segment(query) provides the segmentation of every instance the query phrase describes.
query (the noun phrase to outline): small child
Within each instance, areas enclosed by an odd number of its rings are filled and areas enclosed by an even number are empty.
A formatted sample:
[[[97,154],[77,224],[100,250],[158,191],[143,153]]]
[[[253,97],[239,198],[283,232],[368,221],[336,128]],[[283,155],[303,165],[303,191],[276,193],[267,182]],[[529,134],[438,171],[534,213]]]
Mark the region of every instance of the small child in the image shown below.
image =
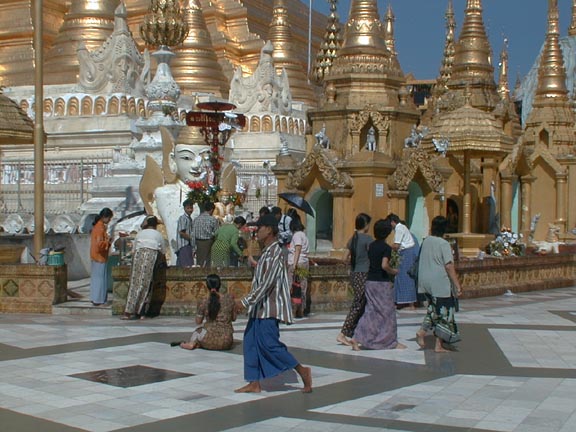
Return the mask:
[[[177,260],[176,265],[179,267],[191,267],[193,264],[193,260],[194,238],[192,234],[193,224],[191,217],[191,215],[194,209],[194,202],[190,199],[186,199],[183,203],[184,213],[179,218],[177,223],[176,246],[176,250]]]

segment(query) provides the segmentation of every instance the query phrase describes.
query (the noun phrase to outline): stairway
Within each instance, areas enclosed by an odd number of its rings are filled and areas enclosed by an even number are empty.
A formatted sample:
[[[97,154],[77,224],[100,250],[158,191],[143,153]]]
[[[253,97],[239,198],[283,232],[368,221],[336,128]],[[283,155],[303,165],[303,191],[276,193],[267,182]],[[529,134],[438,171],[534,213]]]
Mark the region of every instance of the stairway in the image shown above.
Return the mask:
[[[52,306],[52,315],[72,315],[95,316],[112,316],[112,311],[110,297],[108,302],[106,305],[98,306],[93,306],[91,302],[89,293],[90,289],[90,278],[77,281],[68,281],[68,301],[63,303],[57,304]]]
[[[52,315],[72,315],[95,316],[111,316],[112,312],[111,303],[101,306],[93,306],[91,302],[87,299],[84,298],[80,299],[72,299],[66,302],[52,306]]]

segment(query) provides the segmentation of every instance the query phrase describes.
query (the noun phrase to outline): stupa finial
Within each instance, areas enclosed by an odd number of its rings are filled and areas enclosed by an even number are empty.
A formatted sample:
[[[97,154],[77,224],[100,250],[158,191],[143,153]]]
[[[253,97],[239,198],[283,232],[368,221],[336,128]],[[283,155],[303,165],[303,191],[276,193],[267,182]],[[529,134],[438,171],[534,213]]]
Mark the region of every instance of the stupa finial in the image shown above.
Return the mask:
[[[337,10],[337,0],[329,0],[330,4],[330,12],[327,23],[323,40],[316,58],[315,67],[313,71],[313,79],[318,83],[322,83],[325,76],[329,73],[333,63],[337,56],[342,44],[342,31]]]
[[[387,48],[392,55],[396,56],[397,54],[395,46],[394,25],[395,20],[395,16],[393,12],[391,4],[389,2],[385,16],[385,29],[384,27],[385,43]]]
[[[455,37],[456,23],[453,5],[453,1],[449,0],[447,9],[445,14],[446,28],[446,34],[442,65],[440,71],[439,83],[443,90],[446,90],[446,85],[451,76],[455,50]]]
[[[568,36],[572,36],[576,35],[576,0],[572,0],[572,15],[571,22],[570,26],[568,30]]]
[[[499,71],[498,92],[502,100],[508,100],[510,96],[509,82],[508,77],[509,64],[508,47],[508,39],[504,37],[504,42],[500,56]]]
[[[493,67],[491,63],[491,51],[484,24],[482,14],[483,13],[481,0],[468,0],[462,29],[457,43],[455,49],[452,78],[460,81],[472,78],[477,81],[479,76],[486,81],[493,81]]]
[[[540,61],[538,73],[538,85],[535,97],[534,106],[541,106],[548,103],[552,100],[556,102],[560,101],[565,102],[568,98],[568,92],[566,86],[566,75],[563,55],[559,40],[559,23],[558,0],[548,0],[548,28],[545,42]]]

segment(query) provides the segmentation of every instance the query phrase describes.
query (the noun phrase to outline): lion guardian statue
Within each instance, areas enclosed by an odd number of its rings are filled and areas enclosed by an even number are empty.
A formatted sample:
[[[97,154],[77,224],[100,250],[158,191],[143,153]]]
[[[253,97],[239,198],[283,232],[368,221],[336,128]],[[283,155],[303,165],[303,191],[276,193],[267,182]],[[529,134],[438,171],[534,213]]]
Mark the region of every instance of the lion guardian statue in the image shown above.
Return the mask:
[[[533,241],[533,244],[536,248],[535,252],[542,255],[550,253],[559,254],[559,245],[564,243],[559,241],[559,235],[561,231],[561,227],[552,223],[548,223],[548,231],[546,237],[544,241]]]

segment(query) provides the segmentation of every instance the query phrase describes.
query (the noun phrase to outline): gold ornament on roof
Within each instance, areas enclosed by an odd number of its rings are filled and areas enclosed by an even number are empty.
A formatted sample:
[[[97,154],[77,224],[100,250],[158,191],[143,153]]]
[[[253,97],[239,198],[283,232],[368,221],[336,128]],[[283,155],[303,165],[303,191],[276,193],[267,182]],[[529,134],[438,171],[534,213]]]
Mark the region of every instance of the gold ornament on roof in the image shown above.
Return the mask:
[[[570,26],[568,30],[568,36],[572,36],[576,35],[576,0],[572,0],[572,15],[571,22]]]
[[[151,46],[162,46],[173,47],[182,43],[188,34],[189,30],[189,26],[186,18],[187,12],[183,7],[180,0],[152,0],[150,7],[140,27],[140,32],[142,37],[147,44]]]

